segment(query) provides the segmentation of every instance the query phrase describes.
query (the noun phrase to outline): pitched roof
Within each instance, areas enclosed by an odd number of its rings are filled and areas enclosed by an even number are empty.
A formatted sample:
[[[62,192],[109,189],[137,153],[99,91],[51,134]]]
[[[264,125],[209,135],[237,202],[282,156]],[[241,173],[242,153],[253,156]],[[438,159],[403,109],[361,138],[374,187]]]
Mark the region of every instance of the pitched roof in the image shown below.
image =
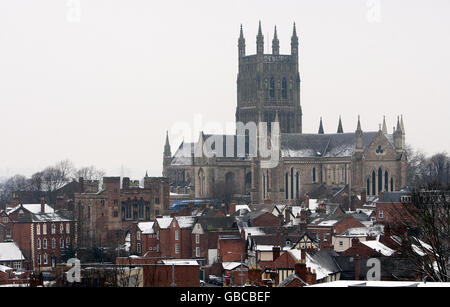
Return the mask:
[[[141,222],[139,223],[138,224],[138,228],[141,230],[142,234],[153,234],[154,232],[153,228],[154,222]]]
[[[200,216],[202,217],[198,217],[197,221],[205,231],[223,231],[236,230],[238,229],[236,224],[235,221],[234,217],[230,216]]]
[[[356,142],[355,133],[319,134],[311,134],[285,133],[281,135],[281,149],[282,157],[292,158],[297,157],[351,157],[355,152]],[[378,132],[363,132],[363,147],[365,151],[376,136]],[[389,135],[385,135],[391,144],[393,144],[393,138]]]
[[[18,246],[17,246],[15,242],[4,242],[0,243],[0,261],[10,261],[25,260],[25,258],[22,253]]]
[[[289,285],[289,284],[295,280],[296,280],[300,281],[303,285],[307,285],[308,284],[299,277],[299,276],[294,273],[295,274],[291,274],[287,277],[280,283],[279,283],[278,287],[285,287]]]

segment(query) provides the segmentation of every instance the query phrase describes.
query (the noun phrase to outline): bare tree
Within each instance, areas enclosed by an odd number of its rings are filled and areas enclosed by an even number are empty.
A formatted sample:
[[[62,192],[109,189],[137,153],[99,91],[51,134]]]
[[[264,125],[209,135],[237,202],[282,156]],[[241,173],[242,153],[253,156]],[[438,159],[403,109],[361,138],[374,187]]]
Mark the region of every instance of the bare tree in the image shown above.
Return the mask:
[[[414,266],[418,275],[433,281],[444,282],[450,281],[450,252],[449,248],[450,228],[450,192],[447,190],[436,190],[440,186],[433,185],[429,185],[427,189],[416,189],[410,193],[410,197],[405,200],[402,209],[407,211],[399,213],[395,223],[391,225],[393,232],[401,241],[401,252]]]
[[[91,180],[101,180],[105,174],[105,171],[98,169],[93,166],[88,166],[86,167],[82,167],[76,170],[75,170],[74,174],[75,178],[78,178],[83,177],[84,179]]]

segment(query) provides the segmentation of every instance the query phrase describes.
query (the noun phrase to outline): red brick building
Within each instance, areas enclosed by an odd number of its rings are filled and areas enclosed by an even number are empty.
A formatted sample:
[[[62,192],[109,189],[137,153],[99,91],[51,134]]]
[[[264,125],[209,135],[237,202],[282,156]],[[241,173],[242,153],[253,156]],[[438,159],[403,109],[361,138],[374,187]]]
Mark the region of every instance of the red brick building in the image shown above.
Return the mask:
[[[320,217],[313,220],[307,225],[307,231],[319,244],[319,249],[333,249],[332,240],[332,234],[341,234],[350,228],[365,227],[363,224],[350,214],[339,214],[337,215],[329,215]]]
[[[127,177],[123,177],[122,188],[120,185],[120,177],[104,177],[101,189],[99,189],[99,183],[96,179],[91,181],[80,178],[80,193],[75,193],[75,201],[79,231],[80,235],[79,240],[80,246],[84,247],[117,246],[117,242],[124,243],[126,235],[126,231],[136,222],[149,221],[169,210],[169,186],[168,182],[165,178],[155,177],[144,177],[144,186],[140,188],[139,181],[132,181]]]
[[[76,231],[73,220],[58,213],[53,208],[46,204],[42,197],[40,204],[21,204],[9,210],[2,213],[2,220],[11,236],[11,240],[19,247],[28,263],[26,269],[37,270],[50,270],[58,263],[64,261],[64,258],[75,246]]]

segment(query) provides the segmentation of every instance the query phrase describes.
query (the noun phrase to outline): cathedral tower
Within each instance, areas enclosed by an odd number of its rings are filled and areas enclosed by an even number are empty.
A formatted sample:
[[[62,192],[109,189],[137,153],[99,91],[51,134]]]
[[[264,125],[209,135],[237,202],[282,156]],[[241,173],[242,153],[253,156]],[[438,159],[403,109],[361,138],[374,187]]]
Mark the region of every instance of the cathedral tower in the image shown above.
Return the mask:
[[[293,27],[293,33],[291,39],[291,54],[280,54],[278,36],[275,28],[274,36],[272,42],[272,54],[264,54],[264,38],[262,31],[261,23],[259,23],[258,32],[256,39],[256,54],[252,55],[245,55],[245,41],[242,28],[242,25],[238,42],[239,52],[239,65],[237,81],[237,97],[236,122],[242,121],[245,124],[249,122],[258,122],[259,117],[268,124],[270,130],[270,123],[274,121],[276,113],[278,112],[281,133],[302,133],[302,114],[300,102],[300,79],[298,65],[298,40],[295,23]]]

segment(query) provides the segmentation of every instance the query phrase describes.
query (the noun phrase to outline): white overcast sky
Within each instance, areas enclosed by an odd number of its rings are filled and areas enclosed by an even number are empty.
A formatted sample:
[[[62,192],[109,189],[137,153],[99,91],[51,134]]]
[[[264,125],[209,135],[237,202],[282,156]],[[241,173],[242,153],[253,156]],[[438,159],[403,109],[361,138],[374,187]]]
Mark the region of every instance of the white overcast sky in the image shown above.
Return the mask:
[[[450,152],[448,133],[450,129],[450,0],[284,0],[274,1],[252,0],[226,1],[200,0],[160,1],[136,0],[0,0],[0,177],[21,173],[27,176],[61,159],[70,159],[77,167],[94,165],[105,170],[108,175],[127,175],[139,180],[148,169],[149,175],[160,176],[162,171],[162,154],[166,129],[170,132],[173,153],[182,137],[174,134],[173,126],[183,122],[192,125],[192,132],[185,131],[185,140],[197,138],[199,129],[210,123],[223,126],[235,120],[237,63],[239,26],[243,24],[248,54],[254,54],[258,20],[262,22],[265,45],[272,40],[274,24],[277,25],[281,53],[289,53],[293,21],[297,24],[300,46],[301,98],[305,133],[316,133],[322,115],[326,132],[336,132],[338,116],[342,115],[344,131],[355,131],[358,113],[361,117],[363,130],[376,130],[385,114],[390,133],[399,113],[404,115],[407,142],[429,154],[441,151]],[[200,116],[204,126],[193,127]]]

